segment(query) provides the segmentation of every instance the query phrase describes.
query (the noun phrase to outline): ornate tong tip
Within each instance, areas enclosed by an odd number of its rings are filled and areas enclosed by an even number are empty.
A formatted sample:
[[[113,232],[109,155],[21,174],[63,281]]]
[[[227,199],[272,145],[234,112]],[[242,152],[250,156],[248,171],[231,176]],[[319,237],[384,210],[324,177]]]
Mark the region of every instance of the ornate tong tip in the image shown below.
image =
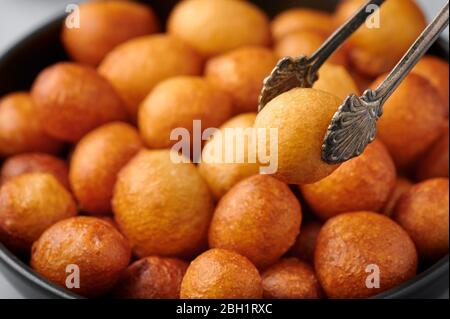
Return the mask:
[[[376,124],[381,112],[381,103],[377,100],[371,100],[372,94],[368,92],[362,98],[355,95],[348,96],[338,110],[334,115],[326,133],[322,147],[322,160],[329,164],[339,164],[362,154],[367,145],[375,139],[376,133]]]
[[[312,63],[305,55],[297,58],[287,57],[281,58],[269,76],[265,78],[260,96],[259,95],[258,112],[259,112],[264,108],[266,104],[279,95],[297,87],[311,87],[317,78],[316,75],[311,75],[311,67]]]

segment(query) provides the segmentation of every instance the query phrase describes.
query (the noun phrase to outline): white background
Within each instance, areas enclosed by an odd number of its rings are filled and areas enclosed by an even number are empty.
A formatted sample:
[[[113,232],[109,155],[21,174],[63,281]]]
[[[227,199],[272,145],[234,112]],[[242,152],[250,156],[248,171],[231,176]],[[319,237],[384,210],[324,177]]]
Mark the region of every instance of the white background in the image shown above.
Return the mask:
[[[52,17],[57,16],[64,12],[67,3],[78,3],[82,0],[68,0],[64,1],[58,0],[0,0],[0,55],[9,47],[13,45],[16,41],[30,32],[37,27],[43,24]],[[426,12],[429,19],[435,15],[447,0],[418,0]],[[13,288],[5,279],[0,272],[0,298],[21,298],[20,293]],[[444,36],[448,41],[449,34],[447,29]]]

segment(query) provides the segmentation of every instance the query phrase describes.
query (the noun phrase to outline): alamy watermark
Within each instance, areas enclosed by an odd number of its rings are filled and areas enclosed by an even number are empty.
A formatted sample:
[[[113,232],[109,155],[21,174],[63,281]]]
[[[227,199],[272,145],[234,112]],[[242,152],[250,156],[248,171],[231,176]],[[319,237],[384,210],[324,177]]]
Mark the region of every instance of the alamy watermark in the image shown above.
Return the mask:
[[[66,267],[66,272],[67,274],[65,283],[67,288],[70,289],[79,289],[80,287],[80,269],[78,265],[74,264],[68,264]]]
[[[252,163],[259,164],[259,172],[262,174],[272,174],[276,172],[278,168],[278,128],[254,128],[250,127],[244,128],[226,128],[222,130],[215,128],[207,128],[202,131],[201,120],[194,120],[192,132],[185,128],[180,127],[172,130],[170,136],[170,141],[176,141],[172,148],[171,157],[172,162],[177,163],[187,163],[192,161],[195,163],[205,162],[211,164]],[[202,149],[202,145],[211,139],[211,142]]]
[[[380,29],[381,27],[381,22],[380,9],[379,5],[371,4],[366,7],[366,12],[368,13],[372,13],[366,20],[365,24],[368,29]]]
[[[66,13],[69,13],[65,20],[65,27],[69,29],[79,29],[80,27],[80,20],[81,22],[80,13],[80,9],[78,5],[76,4],[70,4],[66,6]]]
[[[365,284],[367,289],[379,289],[380,287],[380,269],[378,265],[374,264],[370,264],[366,266],[365,271],[365,272],[370,274],[366,277],[366,279]]]

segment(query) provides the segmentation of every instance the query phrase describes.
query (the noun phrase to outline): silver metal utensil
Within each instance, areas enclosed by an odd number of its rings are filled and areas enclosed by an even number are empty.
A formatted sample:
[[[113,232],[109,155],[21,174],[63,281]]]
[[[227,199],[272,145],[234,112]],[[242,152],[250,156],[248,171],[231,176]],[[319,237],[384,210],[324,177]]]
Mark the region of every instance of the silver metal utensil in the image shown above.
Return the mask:
[[[263,88],[259,97],[258,112],[262,110],[267,103],[277,96],[294,88],[299,87],[312,87],[315,81],[318,79],[317,72],[326,60],[363,24],[369,16],[374,13],[373,6],[380,7],[386,0],[370,0],[351,18],[327,39],[321,47],[310,57],[302,56],[294,58],[290,57],[282,58],[268,77],[264,81]]]
[[[376,133],[376,126],[378,119],[383,115],[383,106],[386,101],[392,94],[402,81],[436,40],[449,23],[449,1],[437,16],[423,32],[396,66],[382,83],[374,90],[366,90],[363,95],[359,97],[353,94],[347,97],[334,116],[328,128],[322,147],[322,160],[330,164],[335,164],[344,162],[361,154],[369,143],[375,139]]]

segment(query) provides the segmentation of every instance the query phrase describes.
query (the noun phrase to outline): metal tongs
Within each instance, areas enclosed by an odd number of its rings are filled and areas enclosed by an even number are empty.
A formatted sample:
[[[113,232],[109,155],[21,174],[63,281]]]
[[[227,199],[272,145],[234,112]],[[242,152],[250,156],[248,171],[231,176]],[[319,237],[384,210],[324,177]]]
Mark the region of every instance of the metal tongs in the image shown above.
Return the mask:
[[[375,139],[377,122],[383,113],[383,106],[386,101],[398,87],[402,81],[436,40],[449,23],[449,2],[445,6],[419,37],[404,56],[387,77],[375,90],[367,89],[361,97],[352,94],[347,97],[334,115],[326,133],[322,147],[322,160],[330,164],[336,164],[344,162],[354,157],[361,155],[367,145]],[[311,57],[302,56],[294,58],[290,57],[282,58],[269,76],[265,79],[259,99],[258,112],[262,110],[267,103],[277,96],[294,88],[301,87],[311,87],[318,78],[317,73],[319,69],[323,64],[374,12],[371,8],[381,6],[386,0],[370,0],[351,18],[334,33],[330,37]]]

